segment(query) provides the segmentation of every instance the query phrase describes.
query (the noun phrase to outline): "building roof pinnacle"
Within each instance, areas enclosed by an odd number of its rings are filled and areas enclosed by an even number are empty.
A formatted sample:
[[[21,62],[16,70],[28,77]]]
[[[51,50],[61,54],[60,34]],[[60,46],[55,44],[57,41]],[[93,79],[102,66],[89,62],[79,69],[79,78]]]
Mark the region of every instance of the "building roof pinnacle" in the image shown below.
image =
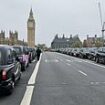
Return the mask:
[[[31,7],[29,15],[29,19],[31,20],[34,19],[33,14],[33,12],[32,7]]]

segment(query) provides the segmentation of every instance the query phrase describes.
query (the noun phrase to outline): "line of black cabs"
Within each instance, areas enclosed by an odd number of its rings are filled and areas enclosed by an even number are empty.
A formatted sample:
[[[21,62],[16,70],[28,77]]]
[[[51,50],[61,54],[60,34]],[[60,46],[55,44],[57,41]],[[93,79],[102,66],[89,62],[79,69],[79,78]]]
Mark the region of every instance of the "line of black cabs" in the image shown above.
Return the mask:
[[[21,65],[17,58],[16,53],[16,52],[12,46],[4,45],[0,45],[0,92],[2,92],[8,95],[12,93],[16,82],[21,78]]]
[[[16,50],[16,53],[21,65],[21,70],[24,71],[27,69],[25,68],[29,66],[29,54],[27,48],[24,46],[15,45],[15,46],[12,47]]]
[[[22,71],[25,71],[26,69],[29,65],[29,63],[30,63],[34,60],[36,56],[36,52],[35,48],[30,48],[26,46],[14,45],[15,46],[4,45],[0,45],[0,94],[1,92],[6,94],[8,95],[12,93],[14,89],[14,87],[17,81],[20,80]]]

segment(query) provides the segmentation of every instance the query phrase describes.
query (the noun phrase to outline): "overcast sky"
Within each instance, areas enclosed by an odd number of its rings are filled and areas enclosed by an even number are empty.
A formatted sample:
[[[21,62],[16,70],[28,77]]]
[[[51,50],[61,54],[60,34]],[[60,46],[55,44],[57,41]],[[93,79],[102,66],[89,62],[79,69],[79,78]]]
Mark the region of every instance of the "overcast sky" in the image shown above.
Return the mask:
[[[40,43],[44,43],[50,46],[51,42],[56,34],[59,33],[57,34],[61,37],[63,33],[64,35],[68,37],[69,37],[71,33],[73,36],[77,34],[79,35],[79,36],[82,40],[85,39],[87,34],[91,35],[89,36],[93,36],[96,34],[99,36],[101,36],[101,27],[99,11],[97,1],[95,0],[0,0],[0,30],[2,30],[2,29],[6,31],[6,36],[8,36],[9,29],[10,30],[17,30],[19,33],[19,39],[23,39],[27,40],[27,21],[29,14],[29,12],[32,5],[35,20],[36,22],[36,44]],[[105,0],[99,0],[101,4],[103,18],[103,22],[105,19]]]

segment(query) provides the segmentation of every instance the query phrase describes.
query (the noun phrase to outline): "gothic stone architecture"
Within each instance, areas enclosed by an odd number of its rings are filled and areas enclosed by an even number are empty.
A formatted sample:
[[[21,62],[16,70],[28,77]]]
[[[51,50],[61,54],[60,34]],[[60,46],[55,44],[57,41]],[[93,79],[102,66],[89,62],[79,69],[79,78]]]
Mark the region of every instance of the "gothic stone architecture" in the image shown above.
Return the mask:
[[[27,44],[28,43],[24,42],[24,40],[22,41],[18,39],[18,32],[16,30],[15,32],[9,31],[9,37],[5,37],[5,31],[1,31],[0,36],[0,44],[12,45],[16,45],[16,44],[20,45],[24,45],[27,46]]]
[[[96,47],[101,46],[99,47],[103,46],[102,43],[102,37],[97,37],[97,35],[93,36],[95,37],[89,37],[91,36],[87,35],[87,39],[85,39],[83,43],[83,47]],[[97,46],[97,45],[99,42],[100,44]],[[105,44],[105,39],[104,42]]]
[[[35,21],[33,16],[33,12],[31,8],[29,16],[27,23],[27,36],[28,46],[31,47],[35,47]]]
[[[73,44],[76,42],[80,42],[81,43],[80,39],[79,39],[78,35],[77,35],[73,37],[72,36],[71,34],[70,37],[71,38],[66,38],[63,34],[63,37],[62,38],[58,37],[58,36],[57,34],[51,44],[51,48],[53,49],[62,48],[66,48],[73,47]]]
[[[29,17],[27,23],[27,37],[28,45],[25,41],[24,43],[24,40],[22,41],[18,39],[18,32],[16,31],[14,32],[10,31],[9,33],[9,37],[5,37],[5,31],[1,31],[0,36],[0,44],[14,45],[19,44],[17,45],[22,45],[31,47],[35,47],[35,21],[33,15],[32,8],[30,11]]]

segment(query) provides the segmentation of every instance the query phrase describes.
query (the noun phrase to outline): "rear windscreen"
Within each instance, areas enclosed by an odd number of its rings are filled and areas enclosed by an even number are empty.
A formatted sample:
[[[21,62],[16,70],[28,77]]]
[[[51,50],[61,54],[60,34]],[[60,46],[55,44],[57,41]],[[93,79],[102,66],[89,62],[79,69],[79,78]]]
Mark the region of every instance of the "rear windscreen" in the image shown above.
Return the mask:
[[[6,51],[2,49],[0,49],[0,65],[5,65],[6,63]]]
[[[17,54],[20,54],[18,55],[22,54],[21,48],[19,47],[14,47],[15,50]]]

